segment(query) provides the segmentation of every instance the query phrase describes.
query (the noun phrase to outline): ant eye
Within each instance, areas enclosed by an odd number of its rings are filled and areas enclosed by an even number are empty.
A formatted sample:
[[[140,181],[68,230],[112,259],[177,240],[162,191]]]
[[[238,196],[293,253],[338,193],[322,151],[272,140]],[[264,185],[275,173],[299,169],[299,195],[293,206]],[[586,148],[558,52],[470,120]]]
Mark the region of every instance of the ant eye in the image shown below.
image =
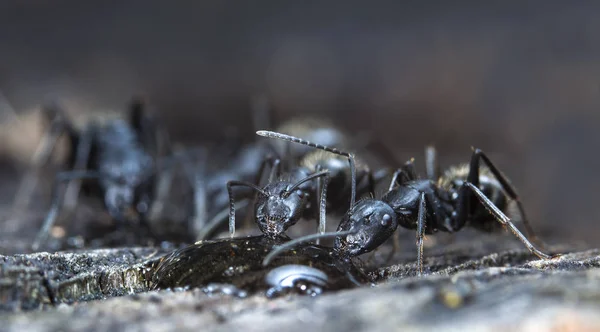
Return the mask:
[[[381,220],[381,225],[384,226],[390,226],[392,218],[391,217],[389,214],[384,214]]]

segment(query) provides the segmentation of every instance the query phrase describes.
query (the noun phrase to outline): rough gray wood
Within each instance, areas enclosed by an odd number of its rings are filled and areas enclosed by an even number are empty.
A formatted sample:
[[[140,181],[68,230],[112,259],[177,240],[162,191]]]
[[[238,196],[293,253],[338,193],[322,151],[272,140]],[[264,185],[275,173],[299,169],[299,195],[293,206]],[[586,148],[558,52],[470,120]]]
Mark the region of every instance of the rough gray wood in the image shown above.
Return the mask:
[[[144,293],[144,266],[149,256],[158,257],[156,250],[139,248],[130,250],[99,250],[75,254],[70,253],[21,255],[2,258],[2,286],[9,280],[16,284],[21,295],[38,288],[39,296],[20,303],[29,309],[43,307],[42,311],[36,310],[5,313],[0,316],[7,331],[75,331],[79,330],[108,331],[124,330],[181,331],[282,331],[325,330],[329,331],[430,330],[488,330],[511,329],[526,330],[571,329],[579,331],[600,328],[600,250],[589,250],[567,254],[553,261],[534,260],[526,250],[505,250],[473,258],[478,253],[471,251],[460,257],[451,247],[447,253],[430,255],[426,261],[429,273],[421,278],[413,276],[415,263],[411,261],[373,270],[372,274],[382,280],[377,286],[326,294],[316,298],[292,296],[269,301],[260,294],[244,299],[221,296],[208,296],[198,289],[187,291],[155,291]],[[50,279],[53,289],[63,289],[60,296],[65,296],[65,302],[54,307],[46,301],[39,272],[44,265],[48,268],[55,264]],[[82,285],[96,285],[91,288],[81,289]],[[3,287],[2,300],[8,294]]]

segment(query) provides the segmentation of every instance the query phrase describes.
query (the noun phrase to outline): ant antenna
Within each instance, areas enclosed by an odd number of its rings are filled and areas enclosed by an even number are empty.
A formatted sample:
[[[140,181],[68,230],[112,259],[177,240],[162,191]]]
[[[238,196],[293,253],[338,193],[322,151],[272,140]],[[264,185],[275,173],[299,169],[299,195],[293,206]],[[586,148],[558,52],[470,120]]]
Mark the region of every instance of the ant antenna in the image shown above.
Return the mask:
[[[319,177],[321,177],[326,175],[330,172],[327,170],[319,172],[310,175],[301,180],[296,183],[290,188],[287,191],[288,194],[293,192],[300,186],[304,183]]]
[[[309,235],[305,236],[289,241],[284,244],[275,247],[263,260],[262,265],[267,267],[271,260],[284,251],[288,250],[300,243],[318,239],[328,238],[349,235],[358,233],[355,231],[343,231],[341,232],[334,232],[314,234]]]
[[[256,191],[262,195],[268,197],[268,194],[264,190],[253,184],[249,182],[243,181],[228,181],[227,186],[229,197],[229,230],[231,238],[233,238],[235,233],[235,201],[232,188],[234,186],[244,186],[252,189]]]
[[[269,138],[273,138],[283,140],[290,142],[301,144],[311,147],[323,150],[328,152],[347,157],[349,161],[351,172],[351,198],[350,207],[353,207],[355,205],[356,193],[356,172],[354,156],[352,153],[341,151],[335,148],[331,148],[320,144],[315,143],[296,137],[284,134],[271,131],[260,130],[256,132],[257,135]]]

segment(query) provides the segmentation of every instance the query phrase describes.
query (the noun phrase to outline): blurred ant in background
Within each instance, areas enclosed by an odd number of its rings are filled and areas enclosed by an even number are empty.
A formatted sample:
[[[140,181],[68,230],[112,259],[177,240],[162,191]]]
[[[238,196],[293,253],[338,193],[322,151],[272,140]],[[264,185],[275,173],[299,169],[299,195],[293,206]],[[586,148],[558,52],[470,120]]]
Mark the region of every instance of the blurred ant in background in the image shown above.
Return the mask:
[[[155,181],[157,173],[161,170],[172,165],[176,158],[161,158],[159,147],[159,132],[154,118],[146,112],[142,100],[135,98],[130,105],[128,120],[118,118],[101,121],[90,121],[83,130],[77,129],[71,121],[67,119],[62,109],[56,103],[42,109],[52,123],[34,157],[33,165],[38,168],[47,164],[59,138],[65,133],[70,140],[71,151],[68,160],[69,171],[60,172],[56,175],[52,190],[51,207],[32,245],[32,250],[38,250],[45,242],[52,226],[55,222],[64,203],[71,209],[75,207],[81,186],[78,180],[87,180],[84,184],[84,190],[92,195],[102,197],[108,214],[121,226],[129,226],[134,220],[146,231],[146,235],[153,236],[148,220],[148,213],[155,195]],[[33,188],[31,176],[25,176],[15,202],[17,211],[27,206]],[[65,193],[61,194],[61,184],[70,182]]]

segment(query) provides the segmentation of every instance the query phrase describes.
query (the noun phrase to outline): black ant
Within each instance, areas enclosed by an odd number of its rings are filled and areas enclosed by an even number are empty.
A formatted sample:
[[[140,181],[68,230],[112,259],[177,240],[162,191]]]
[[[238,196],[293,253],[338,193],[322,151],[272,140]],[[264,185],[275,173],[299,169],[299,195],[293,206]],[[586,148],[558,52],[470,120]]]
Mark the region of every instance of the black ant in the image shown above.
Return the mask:
[[[309,194],[303,208],[299,203],[295,209],[302,209],[300,217],[315,218],[320,205],[317,195],[321,193],[322,189],[327,191],[326,196],[327,210],[335,209],[335,212],[344,213],[350,201],[351,172],[347,157],[322,150],[315,151],[310,147],[292,144],[279,140],[262,140],[245,145],[237,155],[235,161],[229,161],[230,167],[217,166],[215,171],[206,170],[204,175],[199,174],[206,168],[203,164],[196,167],[195,193],[197,197],[197,206],[196,231],[198,240],[207,239],[221,223],[227,220],[230,211],[229,204],[229,192],[224,190],[228,180],[238,180],[258,186],[266,180],[270,184],[282,179],[294,183],[320,171],[329,170],[330,174],[328,185],[324,186],[325,176],[317,177],[317,181],[311,181],[301,184],[299,190]],[[385,162],[395,164],[394,159],[386,149],[377,142],[361,135],[357,138],[351,137],[325,119],[309,117],[298,117],[284,122],[276,127],[275,132],[282,132],[327,146],[345,147],[352,146],[364,150],[376,150]],[[251,103],[254,127],[258,129],[271,128],[274,116],[266,96],[256,96]],[[242,185],[238,190],[243,190],[239,195],[247,198],[234,202],[237,209],[250,205],[255,206],[250,197],[254,196],[254,203],[258,197],[252,194],[255,189],[250,186]],[[358,159],[358,181],[360,185],[365,173],[369,176],[368,168]],[[256,211],[245,211],[244,225],[249,224],[251,219],[257,215]],[[376,183],[390,172],[386,169],[374,173],[373,176]],[[358,195],[362,194],[371,187],[359,186]],[[210,198],[210,204],[206,203],[206,197]],[[272,169],[267,173],[267,165]],[[207,206],[211,206],[212,211],[208,211]]]
[[[271,167],[267,185],[261,188],[251,183],[243,181],[228,181],[227,186],[230,199],[229,222],[230,234],[233,238],[235,231],[235,202],[232,187],[237,186],[243,186],[251,188],[259,194],[254,206],[254,215],[261,232],[269,236],[280,236],[291,226],[295,224],[302,218],[310,219],[319,216],[318,233],[325,233],[326,221],[326,211],[327,205],[339,208],[342,203],[354,205],[357,194],[361,195],[366,192],[373,193],[377,179],[365,164],[359,163],[357,173],[357,164],[353,154],[310,142],[306,140],[270,131],[257,131],[257,135],[271,138],[286,139],[304,144],[320,150],[307,154],[302,160],[300,166],[295,167],[282,175],[281,168],[281,160],[277,158],[266,158],[260,168],[257,183],[268,165]],[[361,186],[357,188],[357,183],[361,184],[366,177],[368,186]],[[326,195],[329,188],[334,191],[334,195]],[[350,188],[350,198],[346,193]],[[312,182],[316,179],[317,183]]]
[[[272,182],[282,174],[282,168],[286,170],[299,170],[296,166],[300,164],[306,164],[309,169],[300,174],[284,171],[291,181],[299,180],[313,173],[314,165],[319,159],[332,158],[330,153],[322,151],[315,152],[309,147],[288,144],[279,140],[260,140],[242,146],[235,155],[226,161],[229,166],[225,166],[213,161],[211,169],[202,164],[197,166],[193,176],[197,206],[196,210],[195,227],[198,241],[206,239],[227,219],[229,212],[229,195],[226,184],[230,180],[237,180],[255,184],[263,183],[267,165],[271,167],[273,175],[268,181]],[[302,137],[306,136],[310,140],[322,142],[326,145],[345,146],[349,141],[347,135],[330,124],[327,120],[308,117],[301,117],[288,120],[277,126],[276,131],[289,131]],[[253,120],[255,130],[267,128],[271,129],[274,118],[273,110],[267,98],[263,95],[256,95],[251,101]],[[243,188],[239,188],[239,196],[247,197],[235,202],[238,210],[251,204],[251,198],[254,191],[248,185]],[[249,223],[254,213],[245,210],[244,225]],[[226,146],[214,149],[219,152],[229,150]],[[302,188],[311,187],[315,192],[320,190],[306,183]],[[329,185],[334,191],[332,196],[337,198],[336,187]],[[347,164],[346,158],[341,157],[339,162]],[[274,168],[278,168],[279,175],[274,174]],[[334,185],[339,180],[333,178]],[[322,158],[318,153],[326,155]],[[279,159],[272,156],[284,157]],[[348,187],[350,182],[346,180]]]
[[[159,138],[155,120],[145,112],[144,105],[141,100],[135,99],[130,106],[129,120],[112,119],[104,123],[92,122],[82,131],[78,130],[64,115],[59,106],[53,105],[43,109],[52,119],[52,124],[43,142],[38,164],[47,162],[59,137],[65,132],[70,140],[72,152],[69,159],[69,166],[73,170],[57,173],[52,190],[52,205],[32,245],[32,250],[37,250],[46,239],[50,229],[57,218],[65,196],[69,197],[67,200],[73,207],[79,192],[79,183],[69,185],[64,195],[59,194],[60,184],[74,180],[95,180],[85,187],[103,196],[105,206],[110,216],[122,225],[131,219],[131,214],[136,214],[140,224],[151,234],[147,216],[155,192],[155,176],[159,170],[173,162],[166,159],[159,160]]]
[[[348,258],[370,252],[378,247],[392,235],[398,226],[417,230],[418,270],[419,276],[423,271],[423,239],[425,234],[431,234],[440,231],[453,233],[458,231],[467,225],[483,231],[496,231],[501,227],[508,227],[513,233],[528,249],[531,253],[542,259],[551,259],[559,255],[551,256],[539,250],[522,234],[505,213],[508,207],[509,199],[515,201],[529,237],[537,239],[526,218],[523,207],[515,190],[504,176],[481,150],[474,148],[470,163],[449,168],[443,175],[439,175],[435,148],[429,147],[426,154],[426,162],[428,173],[428,179],[418,179],[415,173],[412,160],[408,162],[394,173],[388,192],[379,199],[368,198],[355,203],[342,219],[338,227],[338,232],[350,232],[344,237],[341,233],[335,237],[333,252],[341,258]],[[320,238],[318,234],[294,240],[269,254],[269,258],[301,242]],[[307,145],[307,143],[289,138],[280,137],[285,140]],[[479,165],[481,160],[485,165]]]

